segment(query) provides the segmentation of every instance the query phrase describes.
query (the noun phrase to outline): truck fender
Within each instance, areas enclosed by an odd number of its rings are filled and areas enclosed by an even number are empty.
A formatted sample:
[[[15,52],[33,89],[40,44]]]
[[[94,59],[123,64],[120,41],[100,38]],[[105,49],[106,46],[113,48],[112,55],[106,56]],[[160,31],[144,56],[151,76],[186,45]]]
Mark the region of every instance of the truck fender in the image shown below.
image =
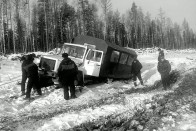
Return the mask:
[[[79,70],[78,72],[75,80],[74,83],[75,86],[84,86],[84,73],[83,72]]]

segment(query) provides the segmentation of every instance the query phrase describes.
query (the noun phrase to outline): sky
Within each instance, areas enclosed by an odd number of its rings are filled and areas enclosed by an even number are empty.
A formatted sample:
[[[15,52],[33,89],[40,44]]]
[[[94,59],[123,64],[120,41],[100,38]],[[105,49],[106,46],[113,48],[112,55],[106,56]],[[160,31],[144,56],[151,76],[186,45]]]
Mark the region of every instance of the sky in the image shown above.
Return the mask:
[[[126,13],[127,10],[132,8],[131,7],[133,2],[138,6],[136,7],[141,7],[145,15],[148,11],[151,15],[152,20],[153,19],[156,17],[158,17],[158,14],[161,7],[164,12],[165,12],[165,16],[171,18],[172,22],[177,22],[181,26],[184,19],[184,17],[189,24],[190,28],[192,28],[196,33],[196,0],[111,0],[113,10],[119,9],[117,10],[121,13]]]

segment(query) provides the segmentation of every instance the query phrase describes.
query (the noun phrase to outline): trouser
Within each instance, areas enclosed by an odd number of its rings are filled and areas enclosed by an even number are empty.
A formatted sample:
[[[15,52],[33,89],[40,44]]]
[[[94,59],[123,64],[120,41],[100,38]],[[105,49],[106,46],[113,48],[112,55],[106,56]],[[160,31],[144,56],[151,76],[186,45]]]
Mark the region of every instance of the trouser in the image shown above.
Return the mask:
[[[21,87],[21,92],[24,93],[25,93],[25,85],[27,78],[27,77],[26,73],[22,72],[22,76]]]
[[[170,84],[169,83],[169,74],[163,74],[165,75],[161,75],[162,84],[165,90],[166,89],[168,88]]]
[[[68,79],[70,80],[66,79],[68,80],[61,82],[62,86],[64,90],[64,99],[68,100],[69,98],[69,87],[70,89],[71,97],[75,97],[75,90],[74,79]]]
[[[138,78],[141,84],[142,85],[143,85],[143,81],[141,76],[141,72],[140,72],[136,74],[133,74],[133,77],[134,85],[137,86],[137,81],[136,83],[137,79]]]
[[[28,80],[27,87],[26,98],[30,98],[31,90],[33,86],[34,86],[37,91],[37,92],[40,96],[42,94],[40,85],[39,84],[39,79],[37,78],[33,78],[29,77]]]

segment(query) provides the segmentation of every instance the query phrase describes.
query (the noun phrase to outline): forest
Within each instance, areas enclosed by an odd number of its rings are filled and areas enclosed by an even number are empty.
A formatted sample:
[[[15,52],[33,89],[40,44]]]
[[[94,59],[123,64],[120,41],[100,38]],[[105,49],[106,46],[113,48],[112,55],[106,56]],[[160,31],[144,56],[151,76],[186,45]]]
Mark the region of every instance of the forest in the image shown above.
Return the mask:
[[[67,0],[0,0],[0,54],[23,53],[35,51],[49,51],[55,48],[61,47],[64,42],[71,42],[74,37],[78,35],[87,35],[100,38],[123,47],[129,47],[137,49],[140,48],[148,48],[159,47],[167,49],[181,49],[196,48],[196,33],[190,27],[186,19],[183,20],[181,24],[174,22],[170,18],[166,16],[164,11],[161,7],[156,18],[152,18],[150,13],[143,12],[142,8],[134,3],[130,3],[130,9],[125,14],[121,14],[118,10],[112,10],[111,0],[71,0],[71,2]]]

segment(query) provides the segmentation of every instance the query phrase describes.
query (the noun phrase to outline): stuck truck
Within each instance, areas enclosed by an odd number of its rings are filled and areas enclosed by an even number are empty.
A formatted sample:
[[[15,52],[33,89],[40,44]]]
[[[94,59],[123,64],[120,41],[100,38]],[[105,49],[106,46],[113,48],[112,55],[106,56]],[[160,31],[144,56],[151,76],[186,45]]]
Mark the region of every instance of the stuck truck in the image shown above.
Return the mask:
[[[132,74],[131,73],[131,67],[133,60],[137,55],[135,51],[107,42],[101,39],[96,38],[89,36],[85,36],[81,35],[74,38],[73,39],[71,43],[64,43],[61,49],[57,54],[53,55],[46,55],[41,57],[39,66],[41,75],[47,82],[47,80],[51,82],[51,80],[56,81],[55,79],[58,78],[57,73],[58,68],[60,63],[62,60],[62,53],[68,53],[70,59],[72,59],[76,64],[78,68],[78,75],[74,83],[79,86],[84,86],[85,80],[90,78],[94,78],[107,79],[107,78],[114,79],[114,78],[121,79],[127,79],[131,78]]]

